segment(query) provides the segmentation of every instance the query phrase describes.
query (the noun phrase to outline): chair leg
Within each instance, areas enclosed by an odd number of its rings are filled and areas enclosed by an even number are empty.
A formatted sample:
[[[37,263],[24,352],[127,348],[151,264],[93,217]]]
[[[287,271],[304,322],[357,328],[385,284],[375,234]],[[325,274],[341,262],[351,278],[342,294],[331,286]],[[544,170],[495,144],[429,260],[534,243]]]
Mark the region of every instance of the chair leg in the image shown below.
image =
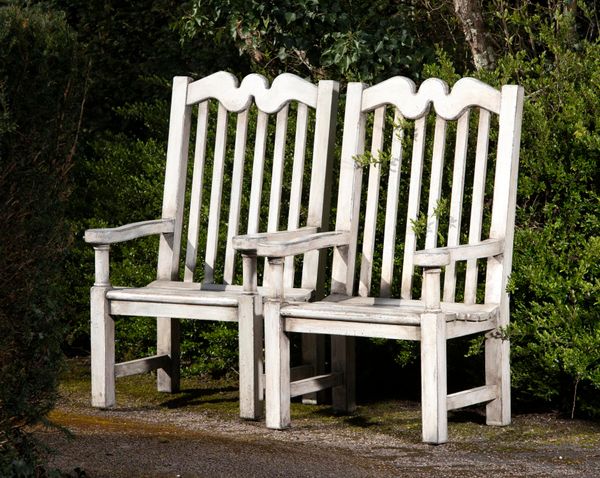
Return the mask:
[[[92,406],[103,408],[113,407],[115,403],[115,352],[114,329],[114,320],[109,314],[109,305],[106,297],[107,287],[93,286],[91,290],[91,368]]]
[[[266,401],[266,424],[268,428],[277,429],[283,429],[290,426],[290,344],[289,339],[283,328],[283,320],[280,315],[280,304],[278,300],[268,300],[264,303],[265,339]]]
[[[161,317],[157,319],[157,354],[162,355],[164,354],[170,356],[170,365],[168,369],[157,369],[157,391],[164,392],[175,393],[179,391],[180,387],[180,325],[178,319]]]
[[[355,394],[355,342],[354,337],[338,336],[331,336],[332,373],[340,373],[344,376],[343,384],[337,387],[332,388],[332,404],[335,411],[345,413],[351,413],[356,409]]]
[[[422,405],[422,432],[423,442],[434,444],[439,444],[447,442],[447,386],[446,353],[446,323],[444,314],[426,313],[421,316],[421,367]]]
[[[263,326],[261,313],[255,309],[261,300],[257,295],[244,295],[239,297],[239,372],[240,418],[255,420],[260,418],[262,414],[262,404],[260,400],[261,384],[260,377],[263,367],[262,353],[263,339]]]
[[[314,375],[321,375],[325,374],[325,336],[320,334],[302,334],[301,340],[302,356],[302,360],[303,364],[311,364],[314,368]],[[326,391],[321,391],[304,395],[302,398],[302,403],[307,404],[323,404],[326,400]]]
[[[488,403],[486,407],[486,423],[490,425],[505,426],[511,423],[510,369],[510,362],[509,358],[510,350],[510,344],[507,339],[503,340],[497,333],[494,332],[486,337],[485,346],[485,357],[486,385],[495,385],[498,390],[498,398]]]

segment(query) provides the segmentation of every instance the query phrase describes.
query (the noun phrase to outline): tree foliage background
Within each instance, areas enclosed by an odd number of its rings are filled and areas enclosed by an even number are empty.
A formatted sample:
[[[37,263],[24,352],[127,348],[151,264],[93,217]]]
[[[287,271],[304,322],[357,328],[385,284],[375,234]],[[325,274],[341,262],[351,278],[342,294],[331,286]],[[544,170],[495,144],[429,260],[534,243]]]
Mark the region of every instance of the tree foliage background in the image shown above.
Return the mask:
[[[1,466],[18,466],[23,426],[42,419],[54,402],[61,352],[84,355],[89,349],[89,287],[93,281],[93,252],[80,238],[87,227],[113,226],[160,216],[171,77],[177,75],[203,76],[223,68],[239,76],[256,71],[272,78],[285,70],[316,80],[323,78],[374,83],[399,73],[418,81],[436,75],[451,84],[462,76],[473,75],[491,84],[518,83],[525,87],[526,97],[519,184],[514,269],[510,283],[513,388],[517,406],[548,406],[572,415],[597,417],[600,412],[600,211],[598,165],[600,145],[600,55],[598,7],[594,1],[448,0],[376,0],[372,2],[316,0],[278,1],[201,0],[183,3],[172,0],[104,1],[54,0],[28,2],[0,1],[0,185],[2,191],[0,272],[1,382],[14,384],[1,390],[2,435],[0,446],[14,453]],[[189,321],[183,325],[183,358],[191,372],[225,373],[236,365],[235,332],[225,327]],[[114,248],[111,276],[116,284],[140,285],[154,278],[157,245],[150,239]],[[154,323],[145,319],[119,320],[117,350],[121,360],[153,352]],[[368,344],[370,352],[395,361],[409,375],[415,350],[396,343]],[[470,354],[477,356],[477,344],[471,344]]]

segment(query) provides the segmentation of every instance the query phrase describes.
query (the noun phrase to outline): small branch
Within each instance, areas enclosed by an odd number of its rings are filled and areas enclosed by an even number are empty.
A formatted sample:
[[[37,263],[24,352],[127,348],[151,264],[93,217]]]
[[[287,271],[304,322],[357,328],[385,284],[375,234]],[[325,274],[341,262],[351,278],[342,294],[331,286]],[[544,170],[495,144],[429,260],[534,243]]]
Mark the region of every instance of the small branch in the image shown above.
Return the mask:
[[[578,385],[580,381],[580,377],[578,376],[576,379],[574,387],[574,391],[573,398],[571,414],[571,419],[574,419],[575,410],[576,406],[576,402],[577,396]]]
[[[87,70],[85,79],[83,95],[80,107],[78,122],[74,139],[67,158],[67,164],[71,164],[73,158],[76,152],[77,145],[78,139],[80,133],[83,120],[84,108],[89,88],[89,83],[91,67],[91,59],[87,66]]]

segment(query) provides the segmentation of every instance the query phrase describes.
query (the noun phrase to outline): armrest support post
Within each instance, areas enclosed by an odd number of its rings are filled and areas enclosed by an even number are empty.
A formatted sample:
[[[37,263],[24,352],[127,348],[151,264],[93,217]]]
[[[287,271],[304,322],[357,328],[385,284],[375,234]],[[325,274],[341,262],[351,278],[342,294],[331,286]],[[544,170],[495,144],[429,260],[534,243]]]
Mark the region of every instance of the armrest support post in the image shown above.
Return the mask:
[[[268,267],[270,268],[269,277],[269,286],[272,291],[271,299],[283,300],[284,294],[283,280],[284,264],[284,258],[278,257],[273,258],[269,257],[268,260]]]
[[[440,283],[441,268],[437,267],[425,267],[423,272],[423,300],[427,311],[431,311],[440,310]]]
[[[257,255],[252,255],[242,254],[243,268],[243,289],[245,293],[257,293]]]
[[[94,286],[101,286],[105,287],[110,286],[109,273],[109,258],[110,246],[105,244],[101,245],[94,246],[95,256],[95,279]]]

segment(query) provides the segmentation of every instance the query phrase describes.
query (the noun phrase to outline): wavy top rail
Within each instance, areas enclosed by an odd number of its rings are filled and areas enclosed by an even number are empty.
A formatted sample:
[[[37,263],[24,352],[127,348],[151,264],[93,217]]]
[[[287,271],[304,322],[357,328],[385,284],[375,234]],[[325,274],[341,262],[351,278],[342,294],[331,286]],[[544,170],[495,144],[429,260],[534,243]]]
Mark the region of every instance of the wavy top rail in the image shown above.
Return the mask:
[[[218,72],[189,84],[186,104],[190,105],[213,98],[221,102],[228,111],[239,112],[248,108],[253,99],[260,110],[269,114],[278,112],[283,106],[291,101],[297,101],[305,104],[313,108],[317,106],[318,89],[316,85],[293,74],[285,73],[278,76],[274,79],[270,87],[267,79],[260,74],[251,74],[245,77],[239,85],[236,76],[226,72]]]
[[[501,92],[486,84],[474,78],[463,78],[456,82],[451,91],[445,82],[436,78],[429,78],[421,84],[418,91],[414,82],[404,77],[396,76],[364,90],[362,108],[363,112],[370,111],[386,104],[393,104],[406,119],[415,119],[427,114],[431,104],[439,116],[447,120],[457,119],[465,109],[474,106],[480,107],[497,114],[500,112]]]

